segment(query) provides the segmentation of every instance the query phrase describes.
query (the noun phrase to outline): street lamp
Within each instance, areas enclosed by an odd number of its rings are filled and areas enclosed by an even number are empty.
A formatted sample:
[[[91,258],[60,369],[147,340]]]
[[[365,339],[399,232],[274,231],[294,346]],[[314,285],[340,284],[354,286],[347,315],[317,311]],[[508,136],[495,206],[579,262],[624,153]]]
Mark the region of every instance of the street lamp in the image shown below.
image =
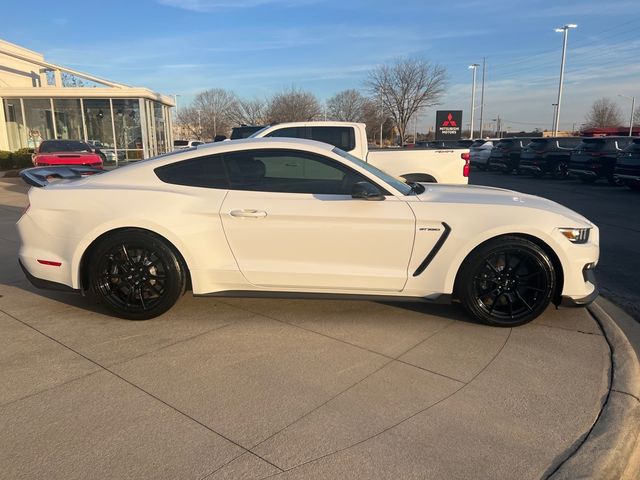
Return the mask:
[[[474,70],[473,71],[472,91],[471,112],[471,116],[470,139],[473,140],[474,138],[474,118],[475,104],[476,82],[476,71],[479,64],[474,63],[467,68]]]
[[[558,104],[556,103],[552,103],[553,110],[552,129],[552,131],[555,136],[556,128],[556,113]]]
[[[563,83],[564,72],[566,56],[567,38],[569,29],[573,28],[577,28],[577,24],[567,24],[562,27],[555,29],[555,32],[563,32],[563,42],[562,57],[560,75],[558,93],[557,105],[555,117],[554,128],[554,136],[557,136],[559,125],[559,120],[560,114]]]
[[[629,132],[629,136],[632,136],[633,132],[634,117],[635,103],[635,97],[631,96],[628,96],[620,94],[618,96],[629,99],[632,101],[631,106],[630,125]]]

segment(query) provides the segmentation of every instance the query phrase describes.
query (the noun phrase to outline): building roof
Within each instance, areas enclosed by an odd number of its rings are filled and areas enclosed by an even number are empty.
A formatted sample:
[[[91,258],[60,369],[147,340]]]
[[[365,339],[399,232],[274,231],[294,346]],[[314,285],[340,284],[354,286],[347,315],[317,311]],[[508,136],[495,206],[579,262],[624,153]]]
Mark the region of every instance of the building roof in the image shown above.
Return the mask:
[[[85,97],[96,98],[113,97],[128,98],[135,97],[146,98],[157,101],[169,106],[175,105],[172,98],[143,87],[133,87],[72,69],[67,67],[47,62],[42,54],[0,39],[0,68],[0,86],[0,96],[9,97]],[[65,86],[62,77],[63,73],[81,80],[74,86]]]

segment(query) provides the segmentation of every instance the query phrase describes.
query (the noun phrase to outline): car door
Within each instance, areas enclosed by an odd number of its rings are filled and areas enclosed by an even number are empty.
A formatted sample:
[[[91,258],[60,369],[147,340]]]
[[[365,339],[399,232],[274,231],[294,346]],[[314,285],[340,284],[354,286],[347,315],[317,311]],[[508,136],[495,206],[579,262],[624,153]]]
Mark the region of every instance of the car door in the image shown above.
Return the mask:
[[[278,149],[257,149],[224,154],[231,187],[221,207],[220,214],[227,239],[241,271],[250,283],[275,289],[279,288],[321,291],[400,291],[404,287],[415,234],[415,216],[406,202],[382,189],[387,194],[384,201],[371,201],[351,198],[350,192],[354,182],[371,180],[333,158],[298,150]]]

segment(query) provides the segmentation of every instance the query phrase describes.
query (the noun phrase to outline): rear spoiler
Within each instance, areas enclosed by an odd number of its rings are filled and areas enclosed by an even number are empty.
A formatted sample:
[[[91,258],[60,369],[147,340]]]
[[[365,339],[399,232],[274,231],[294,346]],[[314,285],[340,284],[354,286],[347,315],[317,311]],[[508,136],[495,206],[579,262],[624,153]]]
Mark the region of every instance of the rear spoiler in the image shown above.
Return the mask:
[[[91,175],[104,173],[105,170],[82,166],[49,166],[45,167],[41,167],[29,168],[21,171],[20,175],[25,182],[30,185],[39,188],[44,187],[49,184],[51,180],[76,179]]]

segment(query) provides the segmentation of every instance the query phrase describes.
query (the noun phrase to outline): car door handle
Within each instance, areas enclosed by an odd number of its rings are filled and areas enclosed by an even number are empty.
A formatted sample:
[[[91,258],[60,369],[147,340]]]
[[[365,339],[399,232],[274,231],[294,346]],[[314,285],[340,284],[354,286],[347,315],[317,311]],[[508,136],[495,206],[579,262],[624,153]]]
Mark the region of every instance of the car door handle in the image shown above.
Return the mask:
[[[261,218],[267,216],[267,212],[259,210],[251,209],[244,209],[240,210],[231,210],[230,215],[234,217],[247,218]]]

